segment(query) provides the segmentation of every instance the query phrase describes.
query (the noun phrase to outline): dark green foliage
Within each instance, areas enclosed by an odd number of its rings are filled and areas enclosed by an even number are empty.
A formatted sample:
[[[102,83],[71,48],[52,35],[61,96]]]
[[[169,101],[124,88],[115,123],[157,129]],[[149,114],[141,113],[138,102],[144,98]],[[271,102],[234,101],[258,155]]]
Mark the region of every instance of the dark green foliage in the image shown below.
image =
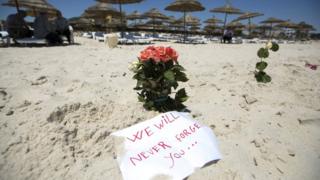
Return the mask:
[[[267,66],[268,64],[266,62],[262,61],[260,63],[259,61],[256,65],[256,69],[260,70],[258,71],[263,71]]]
[[[137,79],[137,84],[134,89],[138,91],[138,100],[144,103],[144,108],[148,110],[154,110],[164,112],[175,110],[180,111],[184,110],[186,107],[182,103],[186,101],[188,97],[184,88],[178,90],[175,94],[175,98],[169,97],[173,90],[177,89],[178,85],[178,82],[184,82],[188,81],[188,79],[183,71],[185,70],[180,64],[176,64],[172,61],[164,62],[155,62],[151,60],[146,61],[137,63],[133,69],[134,74],[133,79]]]
[[[260,71],[255,73],[255,77],[258,83],[259,82],[266,83],[271,82],[271,77],[268,75],[263,71]]]
[[[267,48],[260,48],[258,51],[257,55],[259,56],[257,57],[263,58],[267,58],[269,56],[269,52]]]
[[[269,46],[269,44],[264,48],[260,48],[257,53],[258,57],[261,58],[261,61],[257,63],[256,64],[256,70],[258,70],[259,71],[255,71],[255,77],[258,83],[259,82],[263,83],[267,83],[271,82],[272,78],[267,74],[263,71],[267,68],[268,64],[268,63],[264,61],[264,59],[269,57],[269,52],[268,48],[269,48],[273,51],[278,51],[279,49],[279,45],[276,43],[272,42],[272,47]]]
[[[279,45],[277,43],[273,42],[272,45],[271,50],[275,52],[279,50]]]

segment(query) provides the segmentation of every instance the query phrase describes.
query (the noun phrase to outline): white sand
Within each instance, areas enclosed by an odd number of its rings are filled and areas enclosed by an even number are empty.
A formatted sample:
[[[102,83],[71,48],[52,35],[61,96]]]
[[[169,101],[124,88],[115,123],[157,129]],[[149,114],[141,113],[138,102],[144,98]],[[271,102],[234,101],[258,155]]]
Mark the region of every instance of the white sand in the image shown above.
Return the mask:
[[[132,74],[128,69],[129,63],[135,60],[139,53],[145,46],[124,46],[114,49],[109,49],[102,43],[86,39],[78,38],[79,45],[59,47],[25,48],[0,48],[0,180],[17,180],[28,179],[32,180],[65,179],[76,180],[121,179],[121,175],[113,154],[113,143],[109,133],[155,116],[157,112],[146,112],[137,101],[136,92],[132,89],[136,83],[131,78]],[[312,44],[300,44],[280,45],[280,51],[271,54],[267,71],[273,79],[270,84],[257,84],[252,73],[257,60],[256,51],[261,45],[223,45],[219,44],[197,45],[185,45],[170,43],[158,43],[172,46],[180,53],[179,62],[186,68],[190,81],[184,84],[190,97],[186,104],[199,121],[213,128],[219,142],[223,159],[217,163],[196,171],[188,180],[232,179],[259,179],[317,180],[320,176],[320,69],[314,71],[303,66],[306,62],[320,64],[320,43],[313,42]],[[250,104],[246,103],[244,95],[248,95],[247,99],[258,100]]]

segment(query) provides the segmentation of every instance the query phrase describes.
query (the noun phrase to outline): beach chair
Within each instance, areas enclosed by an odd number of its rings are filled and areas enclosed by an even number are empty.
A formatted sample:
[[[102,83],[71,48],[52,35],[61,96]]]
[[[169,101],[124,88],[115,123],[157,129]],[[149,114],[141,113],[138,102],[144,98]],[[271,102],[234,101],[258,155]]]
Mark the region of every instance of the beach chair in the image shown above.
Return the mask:
[[[139,33],[135,33],[133,36],[133,39],[134,37],[136,43],[139,44],[151,44],[153,40],[153,38],[145,37],[145,34],[143,34],[143,35]]]
[[[240,37],[234,37],[232,40],[232,44],[242,44],[243,42],[242,38]]]
[[[82,35],[82,37],[88,38],[92,39],[90,38],[93,38],[92,33],[88,32],[84,32]]]
[[[8,46],[8,40],[10,43],[10,39],[9,34],[7,31],[0,31],[0,39],[1,45],[5,45]]]
[[[94,35],[95,38],[94,39],[98,40],[100,43],[100,41],[104,42],[105,40],[105,36],[103,35],[106,35],[102,32],[95,32]]]
[[[23,45],[34,45],[32,44],[39,45],[48,45],[48,44],[47,40],[43,38],[44,39],[40,39],[33,37],[29,37],[31,38],[23,38],[15,39],[16,42]]]

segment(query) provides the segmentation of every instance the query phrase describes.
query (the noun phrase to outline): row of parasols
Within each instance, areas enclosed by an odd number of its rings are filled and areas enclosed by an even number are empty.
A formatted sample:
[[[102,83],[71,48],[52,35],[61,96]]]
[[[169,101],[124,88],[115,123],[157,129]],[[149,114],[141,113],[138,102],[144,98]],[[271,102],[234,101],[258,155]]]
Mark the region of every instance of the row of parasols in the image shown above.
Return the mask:
[[[125,26],[127,20],[135,21],[134,26],[147,26],[152,25],[154,32],[156,28],[164,22],[168,23],[171,27],[182,28],[186,39],[187,29],[189,25],[191,30],[197,30],[201,24],[199,19],[191,16],[188,13],[205,10],[201,3],[196,0],[177,0],[167,6],[164,10],[184,13],[183,17],[177,20],[172,16],[169,17],[163,14],[158,10],[154,8],[147,12],[141,14],[136,11],[126,16],[122,11],[122,4],[138,3],[144,0],[97,0],[97,4],[86,9],[80,18],[73,19],[77,23],[90,23],[90,20],[99,20],[104,21],[107,17],[111,17],[111,19],[119,19],[118,25],[120,25],[122,32]],[[222,13],[225,15],[223,21],[214,17],[203,21],[208,25],[204,28],[208,30],[220,27],[223,31],[227,28],[241,28],[246,27],[238,21],[244,20],[248,20],[247,28],[250,36],[250,34],[254,26],[251,22],[252,18],[263,16],[263,13],[253,12],[243,12],[239,9],[234,7],[229,3],[225,4],[227,5],[209,10],[213,13]],[[37,12],[45,10],[50,16],[55,16],[57,9],[45,0],[10,0],[2,5],[16,7],[18,11],[20,7],[28,8],[28,15],[35,16]],[[296,24],[292,22],[283,20],[276,18],[269,18],[261,22],[270,29],[269,37],[272,35],[272,29],[275,24],[278,27],[307,30],[315,30],[311,25],[304,23]],[[227,25],[227,20],[228,16],[234,14],[240,16]],[[145,19],[146,18],[152,19],[144,24],[136,24],[137,20]],[[113,8],[110,4],[119,4],[119,11]],[[216,26],[219,24],[224,24],[221,26]]]

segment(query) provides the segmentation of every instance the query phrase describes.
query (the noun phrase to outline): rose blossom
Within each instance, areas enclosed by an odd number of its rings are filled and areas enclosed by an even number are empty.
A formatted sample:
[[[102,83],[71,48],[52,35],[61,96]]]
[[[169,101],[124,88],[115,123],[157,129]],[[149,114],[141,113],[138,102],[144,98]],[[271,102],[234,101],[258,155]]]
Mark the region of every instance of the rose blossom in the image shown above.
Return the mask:
[[[150,46],[148,47],[140,53],[140,55],[139,59],[142,61],[146,61],[150,59],[156,62],[167,62],[171,60],[176,61],[177,61],[178,55],[176,51],[170,47],[166,47],[160,46],[156,47],[152,46]]]

